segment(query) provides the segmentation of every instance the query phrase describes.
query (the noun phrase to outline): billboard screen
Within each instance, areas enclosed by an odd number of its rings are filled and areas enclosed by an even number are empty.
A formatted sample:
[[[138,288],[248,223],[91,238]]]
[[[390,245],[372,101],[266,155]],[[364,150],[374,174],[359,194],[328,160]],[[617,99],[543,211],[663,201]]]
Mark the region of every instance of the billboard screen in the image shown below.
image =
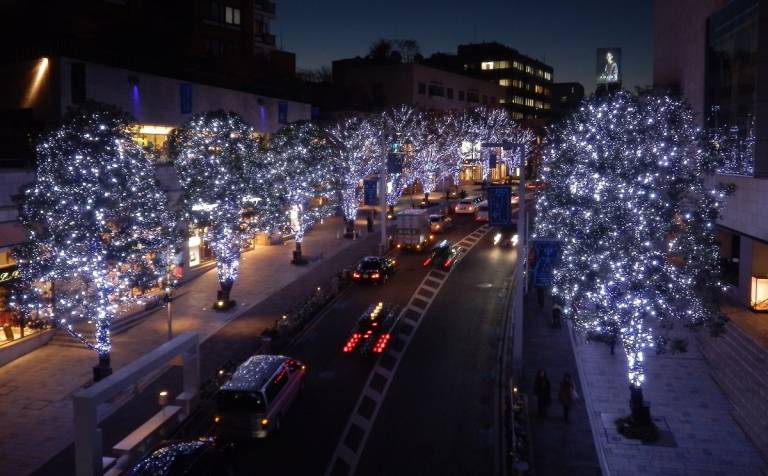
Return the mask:
[[[597,48],[596,74],[597,78],[597,84],[612,84],[621,82],[622,67],[621,60],[621,48]]]

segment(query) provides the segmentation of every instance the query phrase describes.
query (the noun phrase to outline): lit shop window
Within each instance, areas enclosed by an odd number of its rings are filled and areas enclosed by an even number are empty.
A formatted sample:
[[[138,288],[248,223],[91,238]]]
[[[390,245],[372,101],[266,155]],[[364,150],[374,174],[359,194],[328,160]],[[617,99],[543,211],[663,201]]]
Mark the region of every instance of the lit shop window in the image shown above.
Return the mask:
[[[167,158],[167,139],[173,128],[168,126],[148,125],[137,124],[131,130],[133,140],[148,151],[158,154],[158,159],[163,159]]]

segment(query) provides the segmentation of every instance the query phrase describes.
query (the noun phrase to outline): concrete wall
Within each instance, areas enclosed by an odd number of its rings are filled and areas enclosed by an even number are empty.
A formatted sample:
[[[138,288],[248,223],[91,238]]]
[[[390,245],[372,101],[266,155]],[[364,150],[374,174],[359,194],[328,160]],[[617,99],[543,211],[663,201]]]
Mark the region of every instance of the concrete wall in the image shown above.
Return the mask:
[[[654,48],[653,81],[654,85],[679,87],[684,96],[690,103],[701,125],[705,116],[704,106],[705,90],[706,18],[730,0],[654,0]]]
[[[278,103],[283,102],[287,104],[287,122],[311,119],[311,108],[309,104],[262,96],[246,92],[193,83],[176,79],[91,63],[86,63],[86,95],[88,99],[115,105],[134,116],[139,123],[176,127],[181,126],[196,113],[221,109],[235,111],[260,132],[274,133],[282,125],[278,123]],[[66,58],[57,58],[61,73],[60,78],[60,99],[62,111],[73,105],[71,91],[71,65],[82,61]],[[181,113],[181,102],[180,85],[184,83],[190,84],[192,90],[191,113]]]
[[[716,180],[721,183],[735,184],[736,188],[735,192],[728,198],[724,206],[719,224],[740,232],[763,240],[768,241],[768,208],[766,204],[768,197],[768,180],[757,179],[743,176],[717,175]]]

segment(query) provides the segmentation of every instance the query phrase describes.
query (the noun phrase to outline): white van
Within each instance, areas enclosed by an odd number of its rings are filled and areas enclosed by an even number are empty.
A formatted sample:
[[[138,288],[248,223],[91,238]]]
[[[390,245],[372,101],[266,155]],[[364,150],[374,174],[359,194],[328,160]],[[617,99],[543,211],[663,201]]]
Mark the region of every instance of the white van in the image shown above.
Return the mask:
[[[462,199],[458,203],[455,208],[455,213],[460,214],[473,214],[476,210],[478,205],[482,202],[482,198],[477,196],[469,196]]]
[[[475,221],[489,221],[488,204],[487,200],[484,200],[478,204],[475,213]]]
[[[230,379],[219,390],[216,401],[216,413],[214,417],[218,436],[234,438],[242,437],[265,438],[272,432],[280,429],[281,421],[302,386],[306,369],[305,365],[294,359],[279,355],[254,355],[240,365]]]

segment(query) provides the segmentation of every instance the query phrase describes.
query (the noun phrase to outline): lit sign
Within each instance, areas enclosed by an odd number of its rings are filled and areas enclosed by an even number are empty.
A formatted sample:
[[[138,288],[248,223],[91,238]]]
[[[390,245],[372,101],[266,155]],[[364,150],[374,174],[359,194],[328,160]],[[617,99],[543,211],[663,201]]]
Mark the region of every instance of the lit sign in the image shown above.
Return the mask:
[[[596,72],[597,84],[616,84],[621,82],[621,74],[622,70],[621,61],[622,48],[598,48],[597,53]]]
[[[17,269],[10,270],[0,271],[0,283],[10,282],[16,280],[20,278],[20,271],[16,268]]]

